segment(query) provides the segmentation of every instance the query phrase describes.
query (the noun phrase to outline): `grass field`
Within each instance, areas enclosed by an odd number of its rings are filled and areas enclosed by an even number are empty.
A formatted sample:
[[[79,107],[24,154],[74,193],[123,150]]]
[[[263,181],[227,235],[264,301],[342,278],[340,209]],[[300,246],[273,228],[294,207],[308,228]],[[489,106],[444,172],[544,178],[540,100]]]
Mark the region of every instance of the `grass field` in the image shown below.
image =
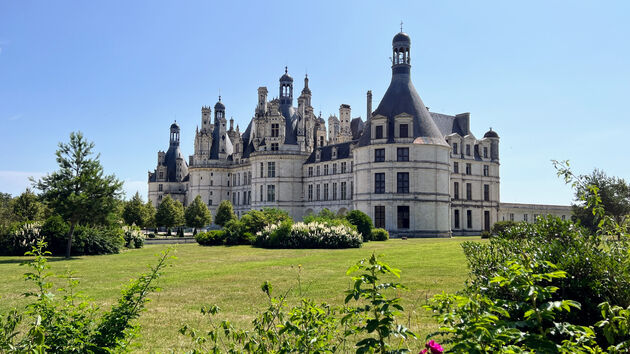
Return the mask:
[[[410,326],[423,337],[437,327],[422,307],[426,298],[441,291],[454,292],[462,288],[467,275],[466,262],[459,243],[479,238],[455,238],[451,239],[428,239],[392,240],[385,242],[369,242],[359,249],[333,250],[266,250],[247,246],[225,247],[202,247],[195,244],[176,245],[176,258],[158,283],[164,290],[150,296],[152,300],[139,321],[142,327],[137,350],[143,352],[165,352],[173,349],[179,352],[188,347],[189,341],[177,332],[183,322],[201,327],[202,319],[198,309],[205,304],[217,304],[222,310],[222,317],[242,326],[248,325],[253,318],[267,303],[260,289],[261,283],[266,280],[272,282],[276,295],[289,291],[290,302],[296,303],[300,298],[298,284],[298,266],[301,266],[300,278],[302,296],[337,305],[343,304],[344,292],[350,285],[350,277],[345,275],[346,269],[360,259],[368,257],[374,252],[392,266],[402,270],[401,281],[411,290],[403,293],[405,309],[410,318]],[[151,245],[139,250],[129,250],[116,255],[78,257],[70,260],[51,258],[52,270],[58,274],[70,269],[76,272],[81,281],[80,289],[102,307],[108,308],[117,297],[123,284],[145,270],[158,259],[155,255],[168,246],[163,245]],[[3,280],[0,284],[0,312],[25,305],[25,299],[20,295],[33,285],[25,283],[22,275],[27,269],[18,265],[26,257],[0,257],[0,270]],[[423,342],[419,340],[418,349]]]

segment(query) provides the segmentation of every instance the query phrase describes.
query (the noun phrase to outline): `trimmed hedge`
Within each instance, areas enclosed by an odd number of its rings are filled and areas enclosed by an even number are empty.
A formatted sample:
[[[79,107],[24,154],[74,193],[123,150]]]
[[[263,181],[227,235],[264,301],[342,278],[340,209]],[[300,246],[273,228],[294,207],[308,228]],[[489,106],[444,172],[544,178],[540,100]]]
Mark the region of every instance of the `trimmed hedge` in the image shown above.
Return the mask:
[[[222,230],[210,230],[210,231],[198,233],[195,237],[197,243],[203,246],[208,246],[223,245],[225,238],[225,232]]]
[[[387,230],[380,228],[376,228],[371,230],[371,240],[374,241],[387,241],[389,238],[389,234]]]

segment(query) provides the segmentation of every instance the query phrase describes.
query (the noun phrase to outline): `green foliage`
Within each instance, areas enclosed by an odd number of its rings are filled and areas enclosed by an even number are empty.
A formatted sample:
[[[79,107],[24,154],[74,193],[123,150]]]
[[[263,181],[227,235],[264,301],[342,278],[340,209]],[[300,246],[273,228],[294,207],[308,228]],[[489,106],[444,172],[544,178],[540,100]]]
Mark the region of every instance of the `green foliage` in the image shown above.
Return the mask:
[[[153,205],[150,200],[146,202],[144,206],[144,210],[146,219],[143,220],[143,226],[144,228],[155,227],[156,225],[156,220],[155,222],[156,214],[157,210],[156,209]]]
[[[374,241],[387,241],[389,238],[389,234],[387,230],[380,228],[376,228],[371,230],[371,240]]]
[[[12,223],[16,221],[13,212],[12,204],[13,200],[12,196],[8,193],[4,193],[0,192],[0,232],[4,234],[5,233],[3,230],[9,227]]]
[[[125,244],[125,234],[123,229],[119,227],[93,227],[80,225],[76,229],[75,245],[72,251],[72,255],[94,255],[119,253]]]
[[[609,345],[607,349],[609,353],[613,353],[630,352],[630,306],[625,309],[619,306],[611,306],[607,301],[599,305],[601,312],[601,316],[603,319],[595,324],[595,326],[601,329]]]
[[[26,191],[12,201],[12,206],[13,214],[16,220],[20,222],[30,222],[42,220],[41,219],[43,215],[44,207],[37,196],[31,190],[27,188]]]
[[[125,247],[130,248],[142,248],[144,245],[144,236],[136,225],[135,227],[124,227],[124,233]]]
[[[372,221],[370,217],[366,214],[358,210],[352,210],[346,215],[346,219],[352,224],[355,225],[358,231],[361,235],[363,239],[363,243],[369,241],[371,237],[371,231],[373,227]]]
[[[252,234],[248,232],[245,223],[236,219],[232,219],[227,222],[224,226],[223,230],[225,231],[225,245],[249,245],[254,244],[255,238]]]
[[[48,250],[55,255],[63,255],[65,251],[66,236],[69,230],[69,226],[60,215],[51,215],[44,223],[40,232],[48,246]]]
[[[221,230],[212,230],[205,232],[201,232],[194,236],[198,244],[204,246],[208,246],[223,245],[225,241],[225,231]]]
[[[245,231],[254,235],[268,225],[275,224],[291,219],[286,211],[274,208],[263,208],[263,210],[251,210],[241,217],[240,221],[245,225]]]
[[[508,229],[515,226],[520,224],[514,221],[507,220],[505,221],[499,221],[495,223],[492,227],[491,232],[492,235],[501,235],[505,233]]]
[[[185,217],[187,226],[195,228],[195,229],[204,227],[205,226],[211,224],[212,220],[211,214],[206,204],[202,201],[200,196],[198,195],[189,206],[185,209]]]
[[[237,219],[233,209],[232,203],[228,200],[223,200],[219,205],[216,214],[215,219],[215,223],[221,227],[225,226],[228,221],[232,220]]]
[[[123,291],[123,295],[111,309],[102,313],[77,290],[78,282],[72,272],[60,277],[67,284],[57,291],[58,295],[53,292],[53,284],[51,280],[55,275],[50,272],[46,257],[50,254],[44,250],[47,245],[43,242],[39,242],[28,255],[34,256],[34,260],[23,263],[31,269],[25,275],[25,279],[34,284],[34,290],[24,294],[30,298],[34,298],[23,311],[13,310],[5,315],[0,314],[0,352],[31,352],[35,353],[80,352],[106,353],[123,351],[134,337],[138,327],[135,321],[143,310],[150,293],[157,290],[154,284],[165,266],[169,251],[164,252],[156,265],[149,273],[141,275],[137,280],[131,282]]]
[[[59,148],[56,152],[56,160],[59,166],[59,170],[45,176],[37,182],[31,179],[35,188],[42,192],[41,197],[53,209],[54,213],[61,215],[65,221],[69,223],[70,227],[67,237],[66,257],[70,257],[75,226],[81,221],[88,223],[95,219],[99,220],[103,219],[114,210],[116,205],[115,200],[121,193],[122,183],[113,175],[105,175],[99,160],[99,154],[92,159],[94,144],[86,141],[80,132],[74,132],[70,134],[70,140],[67,144],[59,143]]]
[[[399,277],[399,271],[388,266],[373,255],[368,261],[364,259],[348,270],[348,275],[361,270],[362,274],[353,277],[355,285],[348,293],[345,307],[333,307],[325,303],[319,305],[310,299],[301,299],[297,305],[287,309],[287,296],[288,292],[278,297],[273,297],[273,286],[268,282],[264,282],[261,288],[268,302],[268,307],[252,321],[251,329],[238,329],[228,321],[215,319],[220,312],[219,306],[204,306],[201,310],[201,314],[208,317],[208,328],[200,330],[186,324],[181,327],[180,334],[190,337],[193,347],[190,353],[243,353],[325,353],[348,352],[355,350],[359,353],[401,353],[408,352],[405,340],[415,338],[415,335],[397,322],[397,316],[402,315],[403,310],[399,298],[386,295],[404,288],[401,284],[388,282],[381,283],[379,277],[393,275]],[[347,306],[353,298],[360,304],[356,307]]]
[[[482,231],[480,236],[481,236],[482,239],[487,239],[491,237],[492,235],[492,233],[486,230]]]
[[[170,195],[166,195],[158,207],[155,217],[155,222],[158,227],[165,227],[170,228],[182,225],[184,224],[184,212],[183,207],[179,201],[174,201]]]
[[[132,199],[124,203],[124,208],[122,214],[125,223],[130,226],[135,225],[139,227],[147,227],[151,220],[152,215],[150,209],[147,208],[138,192],[131,198]],[[152,204],[149,203],[153,209]]]
[[[0,234],[0,255],[22,255],[34,246],[40,238],[39,228],[31,223],[25,222],[21,223],[15,222],[3,230],[3,234]]]
[[[357,248],[362,246],[361,237],[353,227],[342,225],[332,225],[318,222],[314,222],[307,224],[301,222],[293,224],[290,220],[286,220],[278,224],[269,225],[256,234],[255,246],[269,248],[326,248],[330,249],[341,248]]]

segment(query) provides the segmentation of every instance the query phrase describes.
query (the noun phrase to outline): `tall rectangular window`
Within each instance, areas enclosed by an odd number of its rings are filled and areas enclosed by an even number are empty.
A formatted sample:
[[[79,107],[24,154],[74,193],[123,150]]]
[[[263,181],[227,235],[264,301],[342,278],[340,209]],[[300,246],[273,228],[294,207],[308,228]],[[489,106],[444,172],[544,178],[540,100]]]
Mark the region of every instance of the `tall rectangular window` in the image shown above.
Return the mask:
[[[409,193],[409,173],[407,172],[398,172],[397,175],[397,193]]]
[[[484,165],[483,168],[483,176],[489,176],[489,167],[488,165]]]
[[[350,181],[350,186],[349,199],[353,199],[353,181]]]
[[[374,152],[374,161],[377,162],[384,162],[385,160],[385,149],[375,149]]]
[[[484,158],[488,158],[488,149],[487,147],[483,147],[483,156]]]
[[[467,163],[466,166],[466,175],[471,175],[472,171],[472,167],[470,163]]]
[[[408,229],[409,227],[409,206],[399,206],[397,207],[398,219],[398,229]]]
[[[264,164],[262,161],[260,164],[260,178],[263,178],[264,176]]]
[[[276,123],[271,125],[271,136],[274,137],[278,137],[279,135],[279,124]]]
[[[311,201],[313,200],[313,185],[311,184],[309,185],[308,186],[308,200]]]
[[[320,186],[322,185],[318,184],[316,186],[316,200],[319,201],[320,199]]]
[[[385,193],[385,173],[375,173],[374,176],[374,193],[378,194],[382,194]]]
[[[346,173],[346,162],[341,162],[341,173]]]
[[[319,164],[316,168],[316,175],[319,176],[320,176],[320,168]]]
[[[383,126],[381,125],[379,125],[375,127],[375,139],[382,139],[383,137]]]
[[[260,185],[260,200],[261,202],[265,201],[263,199],[263,185]]]
[[[247,192],[248,196],[248,204],[251,204],[251,191],[249,191]]]
[[[470,183],[466,183],[466,200],[472,200],[472,184]]]
[[[397,148],[397,161],[409,161],[409,148]]]
[[[309,167],[308,170],[308,175],[309,177],[313,176],[313,167]]]
[[[455,211],[454,209],[454,227],[455,229],[459,229],[460,227],[460,211],[456,209]]]
[[[341,199],[344,200],[346,199],[346,182],[341,182],[341,187],[340,185],[341,191]]]
[[[328,165],[324,165],[324,174],[325,176],[329,174],[329,167]]]
[[[332,186],[332,200],[337,200],[337,183],[333,183]]]
[[[454,173],[459,173],[459,166],[458,162],[454,162],[454,163],[453,167]]]
[[[469,229],[473,227],[472,224],[472,212],[471,210],[467,210],[467,228]]]
[[[460,195],[459,194],[459,182],[454,182],[454,199],[457,200],[458,200]]]
[[[528,214],[524,214],[523,220],[526,222],[528,222]]]
[[[274,202],[275,200],[275,185],[268,185],[267,188],[267,201],[270,202]]]
[[[161,192],[163,191],[163,184],[159,184],[158,187],[158,191]]]
[[[489,201],[490,199],[490,186],[488,184],[484,184],[484,201]]]
[[[514,221],[514,213],[510,213],[509,215],[509,219],[510,221]]]
[[[375,228],[385,228],[385,206],[375,206],[374,209],[374,222]]]
[[[329,199],[329,185],[330,184],[326,183],[324,184],[323,197],[323,198],[325,201]]]
[[[458,154],[458,143],[453,143],[453,154]]]
[[[269,162],[267,163],[268,171],[268,177],[275,177],[275,162]]]
[[[470,144],[467,144],[466,147],[466,154],[467,156],[471,156],[471,148]]]
[[[400,138],[407,138],[408,136],[408,124],[400,124],[399,129],[399,133]]]
[[[337,164],[335,163],[331,166],[333,166],[332,168],[332,172],[333,176],[335,174],[337,174]]]

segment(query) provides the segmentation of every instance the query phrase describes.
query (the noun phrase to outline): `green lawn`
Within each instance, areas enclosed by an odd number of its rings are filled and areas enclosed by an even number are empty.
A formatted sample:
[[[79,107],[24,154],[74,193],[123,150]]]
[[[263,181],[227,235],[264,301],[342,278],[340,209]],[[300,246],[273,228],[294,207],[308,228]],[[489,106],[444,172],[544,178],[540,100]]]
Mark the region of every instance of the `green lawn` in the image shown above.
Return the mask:
[[[402,270],[401,280],[411,291],[402,293],[412,329],[424,336],[436,327],[422,306],[426,298],[441,291],[454,292],[462,288],[467,275],[466,262],[459,243],[479,238],[455,238],[450,239],[415,239],[368,243],[359,249],[333,250],[266,250],[247,246],[225,247],[202,247],[195,244],[176,245],[176,260],[171,261],[172,267],[168,268],[159,283],[163,291],[150,296],[152,300],[140,320],[142,328],[137,350],[164,352],[170,349],[181,351],[190,343],[177,332],[183,321],[197,326],[201,324],[199,309],[202,304],[217,304],[223,311],[222,317],[240,325],[249,324],[255,314],[266,306],[264,295],[260,290],[261,283],[266,280],[272,282],[276,294],[290,290],[290,303],[299,300],[298,285],[298,265],[301,265],[302,296],[334,304],[342,304],[345,290],[350,286],[350,278],[344,274],[350,265],[374,252],[391,265]],[[147,264],[154,264],[157,259],[155,255],[168,246],[164,245],[152,245],[140,250],[129,250],[117,255],[79,257],[71,260],[56,258],[51,259],[52,271],[62,273],[69,268],[75,271],[81,280],[80,288],[91,298],[107,309],[120,293],[121,285],[147,269]],[[0,312],[26,303],[22,295],[30,285],[24,282],[22,275],[27,269],[18,265],[26,257],[0,257],[0,274],[4,275],[0,287]]]

